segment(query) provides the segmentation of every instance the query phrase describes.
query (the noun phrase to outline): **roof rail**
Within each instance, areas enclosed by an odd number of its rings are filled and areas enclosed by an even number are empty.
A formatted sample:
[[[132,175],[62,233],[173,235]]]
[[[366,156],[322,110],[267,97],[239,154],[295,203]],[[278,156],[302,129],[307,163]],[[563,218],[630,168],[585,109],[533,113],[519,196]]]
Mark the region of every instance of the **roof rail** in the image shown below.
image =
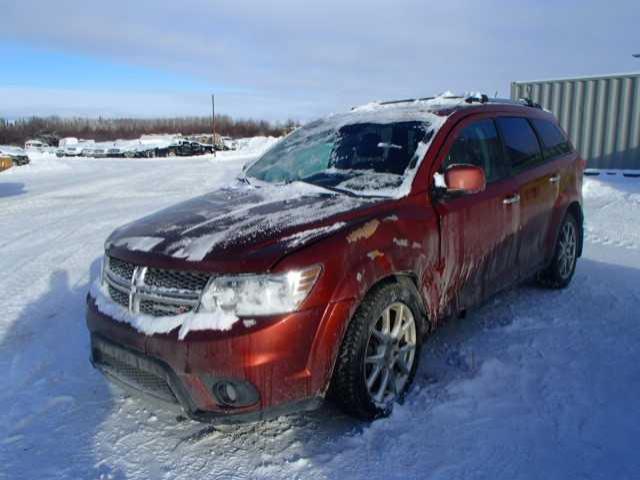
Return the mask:
[[[476,103],[476,102],[484,104],[489,102],[489,97],[485,94],[480,94],[480,96],[475,95],[469,96],[465,98],[465,102],[470,104],[472,103]]]
[[[425,101],[432,100],[437,97],[424,97],[420,98],[414,98],[398,100],[393,100],[380,102],[377,104],[382,105],[387,105],[403,103],[410,103],[418,101]]]
[[[525,98],[520,98],[518,101],[526,106],[539,109],[542,109],[542,107],[539,103],[533,102],[532,98],[527,97]]]
[[[440,98],[449,100],[456,99],[463,101],[468,104],[478,103],[481,104],[487,104],[491,103],[496,104],[506,104],[524,106],[533,108],[542,109],[542,106],[529,98],[522,98],[515,100],[504,98],[491,98],[485,94],[475,94],[467,96],[452,95],[448,96],[434,96],[413,98],[375,102],[378,105],[389,105],[434,100]],[[355,106],[351,109],[354,110],[360,107]]]

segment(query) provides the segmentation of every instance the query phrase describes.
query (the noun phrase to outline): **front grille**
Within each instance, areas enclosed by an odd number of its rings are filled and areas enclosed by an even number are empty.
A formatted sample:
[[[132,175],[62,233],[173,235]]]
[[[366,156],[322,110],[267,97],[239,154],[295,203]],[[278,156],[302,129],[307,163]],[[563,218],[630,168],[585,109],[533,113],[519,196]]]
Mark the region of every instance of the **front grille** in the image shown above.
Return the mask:
[[[177,400],[167,381],[166,376],[160,367],[152,363],[147,359],[103,342],[94,341],[93,360],[98,367],[108,374],[129,386],[166,401],[177,403]]]
[[[180,290],[201,291],[206,285],[209,279],[209,275],[201,272],[187,272],[171,270],[167,270],[154,268],[148,268],[145,278],[145,285]]]
[[[114,257],[108,257],[108,269],[114,274],[126,281],[131,281],[134,272],[135,266],[134,264],[120,260]]]
[[[141,313],[158,317],[182,314],[193,311],[198,306],[200,295],[209,280],[210,275],[199,272],[191,272],[163,269],[141,266],[112,257],[107,257],[106,262],[104,279],[107,284],[109,293],[113,301],[127,308],[133,313]]]
[[[120,291],[110,285],[108,288],[110,296],[113,301],[127,308],[129,307],[129,295]]]
[[[181,305],[165,304],[149,301],[141,301],[139,309],[141,313],[157,317],[168,316],[172,316],[190,312],[194,309],[189,306]]]

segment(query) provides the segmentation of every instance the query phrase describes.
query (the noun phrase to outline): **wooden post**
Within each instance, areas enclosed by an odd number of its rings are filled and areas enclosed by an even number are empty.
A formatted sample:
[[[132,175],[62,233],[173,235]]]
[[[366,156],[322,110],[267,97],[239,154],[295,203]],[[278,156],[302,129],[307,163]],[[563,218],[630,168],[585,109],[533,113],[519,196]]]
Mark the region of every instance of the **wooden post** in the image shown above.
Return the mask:
[[[213,136],[212,138],[213,150],[214,158],[216,155],[216,147],[215,126],[215,95],[212,94],[211,99],[212,97],[212,121]]]

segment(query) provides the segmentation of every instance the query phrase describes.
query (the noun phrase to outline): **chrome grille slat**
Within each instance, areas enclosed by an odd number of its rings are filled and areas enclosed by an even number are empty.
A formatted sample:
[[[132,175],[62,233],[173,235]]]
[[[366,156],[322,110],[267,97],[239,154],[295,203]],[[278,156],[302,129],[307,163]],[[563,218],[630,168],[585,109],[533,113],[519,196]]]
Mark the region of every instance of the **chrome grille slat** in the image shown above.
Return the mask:
[[[199,298],[179,298],[164,296],[160,294],[151,294],[140,292],[139,291],[138,296],[142,300],[166,304],[184,305],[188,305],[192,307],[196,307],[199,302]]]
[[[109,293],[113,301],[127,308],[129,304],[129,294],[121,291],[115,288],[111,285],[108,287]]]
[[[200,272],[187,272],[142,266],[111,257],[107,257],[104,279],[108,287],[109,294],[113,301],[127,308],[133,313],[141,313],[158,317],[172,315],[176,315],[191,312],[197,308],[201,293],[209,280],[210,275]]]
[[[124,283],[121,279],[113,277],[109,272],[106,272],[107,280],[110,285],[111,286],[116,289],[124,293],[128,293],[130,291],[130,287],[131,283]]]
[[[138,292],[143,295],[160,295],[167,298],[173,298],[179,300],[198,300],[201,290],[196,290],[192,291],[168,289],[155,287],[150,287],[145,285],[140,287],[139,285]]]

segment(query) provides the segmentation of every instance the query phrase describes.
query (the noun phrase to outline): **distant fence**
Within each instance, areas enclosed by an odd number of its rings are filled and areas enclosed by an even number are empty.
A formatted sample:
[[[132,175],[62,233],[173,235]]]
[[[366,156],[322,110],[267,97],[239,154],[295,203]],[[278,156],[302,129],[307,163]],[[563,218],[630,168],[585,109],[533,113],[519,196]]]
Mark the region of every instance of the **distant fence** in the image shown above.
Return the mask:
[[[555,114],[577,149],[586,160],[589,168],[640,170],[640,73],[608,76],[520,82],[513,82],[511,86],[511,99],[529,98]]]

